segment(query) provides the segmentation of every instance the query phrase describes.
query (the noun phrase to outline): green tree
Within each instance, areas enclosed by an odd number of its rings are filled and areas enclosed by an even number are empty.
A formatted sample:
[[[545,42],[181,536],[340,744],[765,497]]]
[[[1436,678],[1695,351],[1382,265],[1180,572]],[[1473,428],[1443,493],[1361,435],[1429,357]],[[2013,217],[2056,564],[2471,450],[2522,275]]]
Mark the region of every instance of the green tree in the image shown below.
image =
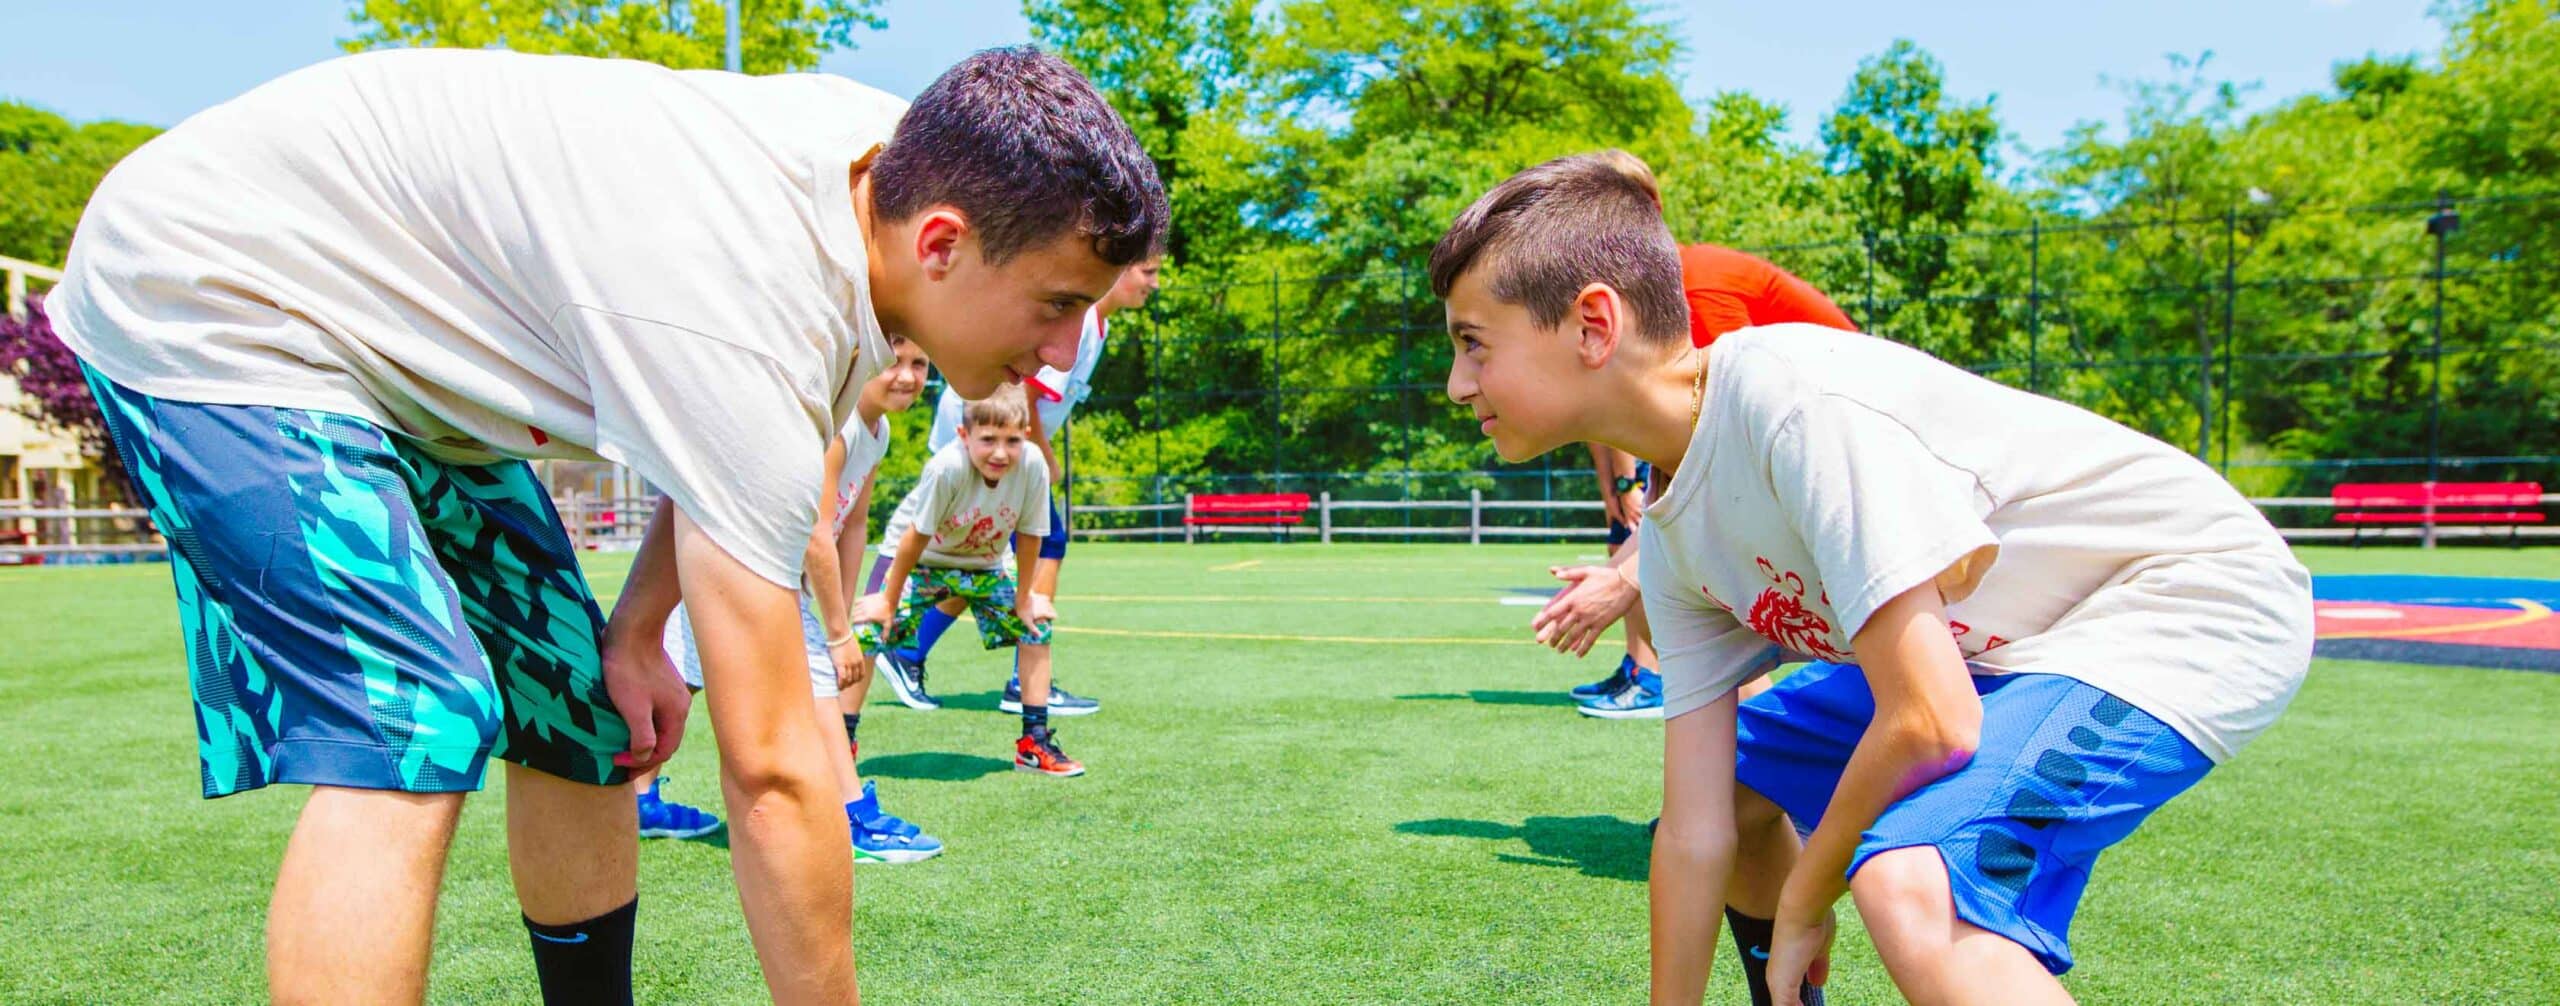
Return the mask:
[[[114,121],[74,124],[50,112],[23,103],[0,101],[0,194],[0,254],[56,266],[63,261],[81,211],[95,187],[114,163],[160,131],[153,127]]]
[[[726,29],[720,0],[493,0],[463,4],[448,0],[351,0],[350,21],[360,32],[340,44],[349,52],[395,46],[498,47],[517,51],[642,59],[681,69],[722,67]],[[742,68],[751,74],[811,70],[825,51],[855,48],[857,30],[885,28],[876,0],[735,0],[740,3]]]
[[[1942,68],[1936,59],[1907,40],[1897,40],[1888,50],[1861,63],[1843,98],[1821,129],[1829,168],[1843,176],[1849,187],[1849,203],[1865,230],[1883,239],[1875,252],[1878,264],[1900,283],[1903,297],[1926,298],[1934,291],[1954,259],[1948,238],[1971,224],[1976,207],[1993,193],[1993,149],[2001,134],[1990,99],[1968,105],[1945,95]]]

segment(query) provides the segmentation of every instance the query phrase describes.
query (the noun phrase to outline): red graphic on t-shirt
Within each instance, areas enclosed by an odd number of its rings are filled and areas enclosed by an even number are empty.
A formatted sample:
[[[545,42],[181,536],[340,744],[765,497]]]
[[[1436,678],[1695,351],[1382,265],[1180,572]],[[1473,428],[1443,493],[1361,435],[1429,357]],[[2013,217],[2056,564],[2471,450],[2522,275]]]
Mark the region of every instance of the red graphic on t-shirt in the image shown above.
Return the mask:
[[[1952,635],[1960,638],[1970,633],[1971,629],[1966,623],[1950,619],[1949,624]]]
[[[1757,558],[1763,574],[1773,583],[1755,600],[1746,623],[1755,632],[1788,650],[1828,661],[1843,661],[1847,657],[1829,644],[1832,624],[1802,603],[1805,592],[1804,578],[1792,571],[1779,571],[1765,558]]]
[[[1992,634],[1988,639],[1983,648],[1984,651],[1995,649],[2007,645],[2010,641],[2003,638],[1996,634]]]
[[[1011,534],[1016,522],[1010,518],[1016,514],[1012,507],[1001,507],[996,515],[990,516],[974,511],[974,522],[965,516],[954,518],[944,524],[943,535],[946,539],[954,532],[965,526],[966,530],[958,543],[946,550],[951,554],[958,555],[994,554],[999,551],[1002,541]]]

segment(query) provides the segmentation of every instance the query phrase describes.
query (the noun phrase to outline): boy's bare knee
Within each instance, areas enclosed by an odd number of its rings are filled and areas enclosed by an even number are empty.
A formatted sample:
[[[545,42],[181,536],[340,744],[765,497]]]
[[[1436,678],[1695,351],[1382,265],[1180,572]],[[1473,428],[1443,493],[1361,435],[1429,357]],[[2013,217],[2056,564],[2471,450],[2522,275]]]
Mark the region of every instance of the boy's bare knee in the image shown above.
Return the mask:
[[[1737,783],[1734,788],[1735,818],[1737,830],[1744,835],[1752,835],[1776,825],[1785,818],[1784,811],[1778,805],[1747,787]]]
[[[1938,944],[1951,937],[1954,917],[1949,881],[1944,862],[1935,847],[1917,846],[1883,852],[1869,858],[1851,878],[1850,887],[1861,917],[1872,929],[1891,929],[1907,935],[1939,933]],[[1911,940],[1878,941],[1880,949],[1887,942],[1907,945]]]

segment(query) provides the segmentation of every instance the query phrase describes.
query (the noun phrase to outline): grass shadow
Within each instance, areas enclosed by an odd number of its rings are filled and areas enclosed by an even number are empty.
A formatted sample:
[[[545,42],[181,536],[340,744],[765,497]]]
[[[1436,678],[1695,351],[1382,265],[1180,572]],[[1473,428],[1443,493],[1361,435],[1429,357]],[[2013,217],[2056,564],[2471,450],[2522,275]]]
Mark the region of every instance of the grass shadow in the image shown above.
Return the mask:
[[[1000,689],[968,693],[941,693],[936,695],[947,709],[986,712],[998,712],[1002,693]]]
[[[1570,695],[1561,691],[1478,690],[1461,693],[1417,693],[1394,696],[1399,700],[1428,701],[1472,701],[1479,704],[1522,706],[1565,706],[1574,704],[1576,700]]]
[[[1012,770],[1012,762],[992,757],[946,752],[912,752],[864,759],[859,766],[860,775],[867,778],[943,781],[967,781]]]
[[[701,844],[714,848],[725,850],[730,849],[729,830],[725,825],[707,834],[679,839],[678,841]]]
[[[1531,817],[1516,826],[1491,821],[1445,818],[1421,819],[1397,824],[1394,830],[1400,834],[1498,841],[1523,841],[1528,847],[1528,856],[1504,851],[1495,857],[1503,863],[1576,869],[1587,877],[1639,882],[1647,879],[1651,843],[1645,824],[1602,814],[1571,817]]]

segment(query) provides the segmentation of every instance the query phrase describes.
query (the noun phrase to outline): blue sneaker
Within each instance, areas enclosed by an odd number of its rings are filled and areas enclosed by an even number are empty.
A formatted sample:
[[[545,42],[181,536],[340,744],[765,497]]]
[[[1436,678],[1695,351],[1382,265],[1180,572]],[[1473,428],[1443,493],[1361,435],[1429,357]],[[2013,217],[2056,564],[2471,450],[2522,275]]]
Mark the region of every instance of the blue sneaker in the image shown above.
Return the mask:
[[[644,838],[693,838],[719,830],[723,824],[717,816],[693,807],[664,800],[660,791],[667,779],[663,776],[653,780],[648,790],[637,796],[639,835]]]
[[[1053,717],[1072,717],[1098,713],[1100,706],[1098,700],[1076,695],[1052,683],[1048,711]],[[1022,707],[1019,677],[1009,681],[999,702],[999,711],[1020,715]]]
[[[881,809],[873,786],[866,780],[862,798],[845,805],[855,861],[894,864],[920,862],[940,855],[944,847],[942,841],[923,833],[920,828]]]
[[[1581,715],[1599,718],[1625,719],[1644,718],[1658,719],[1662,716],[1663,698],[1661,677],[1650,669],[1638,668],[1633,680],[1618,691],[1580,704],[1576,709]]]
[[[1622,661],[1611,675],[1599,681],[1574,687],[1569,693],[1578,700],[1587,701],[1611,694],[1625,687],[1636,668],[1633,656],[1622,656]]]
[[[927,711],[942,708],[941,700],[927,693],[925,683],[925,665],[922,656],[909,649],[900,648],[886,650],[874,655],[873,666],[878,675],[889,684],[894,695],[903,704],[912,709]]]

